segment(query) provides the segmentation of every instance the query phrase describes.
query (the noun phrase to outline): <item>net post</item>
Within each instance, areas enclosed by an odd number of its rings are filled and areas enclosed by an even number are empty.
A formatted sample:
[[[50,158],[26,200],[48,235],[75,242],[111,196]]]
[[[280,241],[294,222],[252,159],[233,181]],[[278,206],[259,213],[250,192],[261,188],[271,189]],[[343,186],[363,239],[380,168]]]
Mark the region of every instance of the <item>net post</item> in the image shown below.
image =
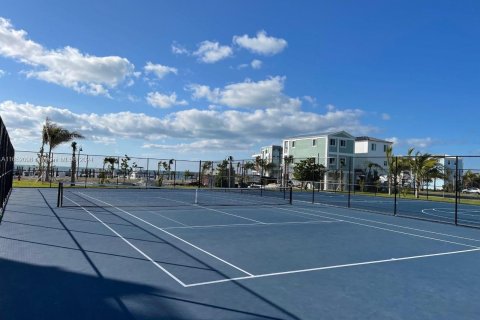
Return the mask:
[[[194,204],[198,204],[198,188],[196,188],[195,191],[195,197]]]
[[[455,225],[458,225],[458,209],[459,191],[459,179],[458,160],[458,156],[456,156],[455,165],[455,206],[454,221]]]
[[[292,199],[293,201],[293,194],[292,190],[293,192],[293,188],[291,185],[289,188],[289,194],[290,196],[289,200],[289,204],[292,204],[293,203]]]
[[[59,182],[58,186],[57,197],[57,207],[61,207],[62,206],[63,192],[63,182]]]

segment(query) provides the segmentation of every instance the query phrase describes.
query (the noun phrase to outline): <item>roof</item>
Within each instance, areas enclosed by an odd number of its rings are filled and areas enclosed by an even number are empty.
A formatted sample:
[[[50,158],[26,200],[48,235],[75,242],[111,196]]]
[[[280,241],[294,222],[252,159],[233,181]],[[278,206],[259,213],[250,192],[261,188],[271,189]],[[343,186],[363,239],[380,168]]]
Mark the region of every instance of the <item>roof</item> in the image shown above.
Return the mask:
[[[354,138],[354,136],[353,136],[347,132],[342,130],[343,131],[337,131],[318,133],[314,133],[303,135],[294,136],[285,138],[284,140],[299,139],[311,138],[324,137],[334,135],[341,133],[343,133]]]
[[[386,143],[393,144],[393,142],[381,139],[365,136],[355,137],[355,141],[370,141],[381,142]]]

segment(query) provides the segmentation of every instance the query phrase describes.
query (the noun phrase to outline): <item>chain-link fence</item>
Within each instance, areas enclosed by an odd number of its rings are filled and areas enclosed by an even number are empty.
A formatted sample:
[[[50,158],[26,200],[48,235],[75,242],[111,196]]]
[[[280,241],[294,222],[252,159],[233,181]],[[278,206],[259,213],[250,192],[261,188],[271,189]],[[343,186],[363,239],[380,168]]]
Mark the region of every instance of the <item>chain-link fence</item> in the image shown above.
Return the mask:
[[[433,156],[426,154],[417,156],[399,157],[348,157],[291,159],[284,161],[282,183],[294,185],[294,200],[315,203],[366,210],[384,214],[404,216],[413,218],[480,227],[480,157],[470,156]]]
[[[415,157],[357,157],[346,155],[323,158],[284,158],[282,163],[273,166],[258,159],[237,160],[230,157],[220,161],[208,160],[199,161],[98,155],[54,153],[49,157],[48,153],[43,154],[21,151],[17,153],[15,167],[15,186],[55,186],[59,182],[63,182],[65,187],[97,187],[182,188],[260,188],[293,187],[293,200],[366,210],[380,213],[480,227],[480,157],[466,156],[441,156],[419,155]]]
[[[0,182],[0,222],[1,222],[6,205],[12,188],[13,172],[15,153],[13,146],[10,140],[8,132],[4,124],[2,119],[0,118]]]

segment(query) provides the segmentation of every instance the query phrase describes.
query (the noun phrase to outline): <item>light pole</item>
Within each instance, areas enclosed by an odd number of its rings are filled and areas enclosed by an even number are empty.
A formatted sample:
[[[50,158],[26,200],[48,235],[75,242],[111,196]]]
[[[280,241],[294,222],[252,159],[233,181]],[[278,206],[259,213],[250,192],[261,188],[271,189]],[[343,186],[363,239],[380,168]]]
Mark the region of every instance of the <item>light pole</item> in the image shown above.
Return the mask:
[[[83,152],[82,146],[80,146],[79,149],[78,154],[77,167],[77,171],[76,175],[78,180],[79,174],[81,160],[80,162],[80,154],[82,150]]]

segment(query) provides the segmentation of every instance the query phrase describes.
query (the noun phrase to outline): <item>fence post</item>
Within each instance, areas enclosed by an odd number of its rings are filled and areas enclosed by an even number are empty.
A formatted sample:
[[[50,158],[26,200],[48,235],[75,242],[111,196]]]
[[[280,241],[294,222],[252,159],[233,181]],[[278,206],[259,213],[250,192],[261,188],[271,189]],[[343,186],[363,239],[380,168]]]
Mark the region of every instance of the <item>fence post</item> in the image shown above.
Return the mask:
[[[147,178],[145,183],[145,187],[146,189],[148,188],[149,178],[149,158],[147,158],[147,171],[146,169]]]
[[[117,189],[119,184],[119,180],[120,164],[120,158],[118,155],[117,160],[117,172],[116,179]],[[113,163],[112,174],[113,175],[114,173],[114,165]],[[113,176],[112,177],[113,179]]]
[[[352,207],[351,206],[351,172],[352,174],[351,170],[353,161],[352,162],[353,158],[351,156],[350,159],[349,163],[348,184],[348,208]]]
[[[174,177],[174,190],[176,187],[176,158],[174,161],[174,175],[173,173]]]
[[[202,162],[200,159],[199,164],[198,179],[198,188],[201,188],[202,174]]]
[[[397,177],[398,173],[398,157],[399,156],[395,157],[395,163],[394,178],[393,176],[394,182],[394,216],[397,215],[397,195],[398,189],[397,191],[398,185]]]
[[[84,188],[88,187],[87,186],[87,180],[89,175],[88,168],[88,163],[89,159],[87,154],[86,162],[85,171],[85,179]]]

